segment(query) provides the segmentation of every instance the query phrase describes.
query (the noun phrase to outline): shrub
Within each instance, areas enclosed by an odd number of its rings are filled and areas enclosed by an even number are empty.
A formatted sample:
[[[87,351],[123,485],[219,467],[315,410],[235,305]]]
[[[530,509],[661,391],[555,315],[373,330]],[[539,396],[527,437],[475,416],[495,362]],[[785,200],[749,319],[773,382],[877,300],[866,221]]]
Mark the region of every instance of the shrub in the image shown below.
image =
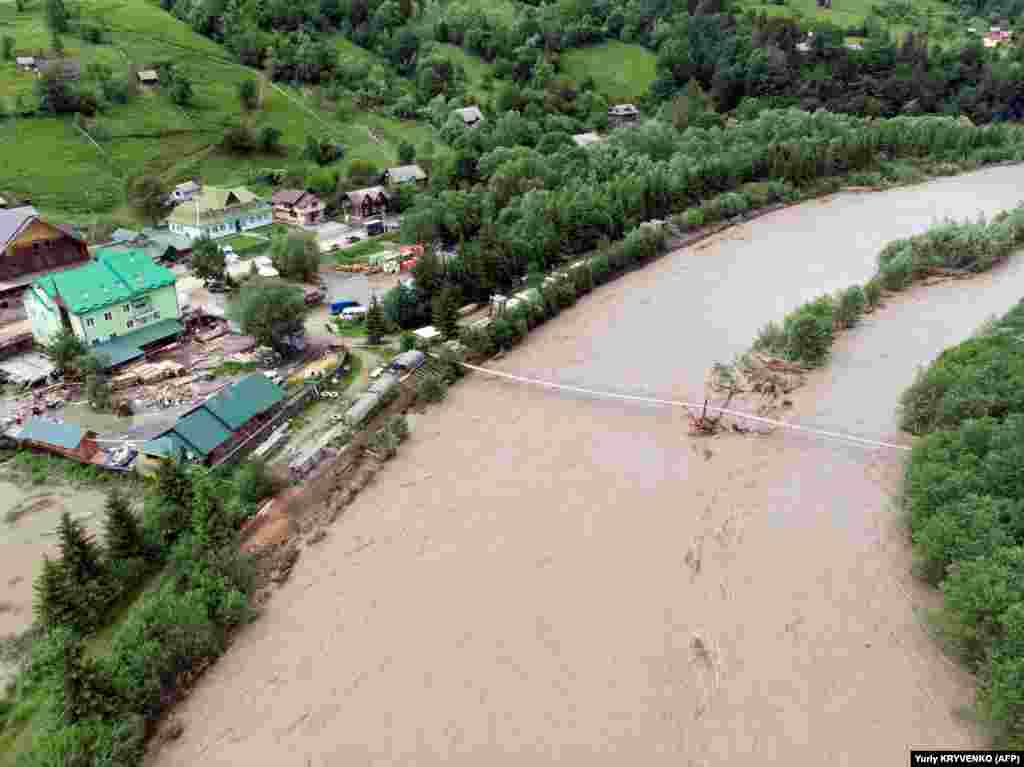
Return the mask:
[[[753,346],[754,349],[776,355],[785,353],[786,347],[786,335],[781,325],[775,322],[768,322],[759,333]]]
[[[856,325],[864,311],[866,303],[865,291],[859,286],[855,285],[840,293],[835,311],[835,321],[839,328],[850,328]]]
[[[390,424],[376,431],[371,437],[369,445],[372,450],[385,460],[388,460],[396,454],[399,442],[399,438],[391,428]]]
[[[387,426],[395,436],[399,442],[403,442],[409,435],[409,428],[408,421],[405,415],[394,415]]]
[[[411,332],[403,332],[400,337],[400,351],[403,352],[414,350],[416,345],[416,336]]]
[[[434,374],[428,374],[422,378],[417,388],[417,397],[422,399],[426,402],[438,402],[444,399],[447,393],[448,385],[441,376]]]
[[[610,278],[611,269],[608,257],[604,254],[600,254],[591,259],[591,268],[595,285],[600,285],[606,282]]]
[[[830,297],[823,297],[805,305],[786,318],[783,327],[786,338],[785,353],[788,358],[813,367],[823,364],[828,354],[834,338],[834,306]]]
[[[865,284],[864,288],[865,300],[869,309],[873,310],[880,305],[882,294],[882,288],[878,278],[871,280]]]

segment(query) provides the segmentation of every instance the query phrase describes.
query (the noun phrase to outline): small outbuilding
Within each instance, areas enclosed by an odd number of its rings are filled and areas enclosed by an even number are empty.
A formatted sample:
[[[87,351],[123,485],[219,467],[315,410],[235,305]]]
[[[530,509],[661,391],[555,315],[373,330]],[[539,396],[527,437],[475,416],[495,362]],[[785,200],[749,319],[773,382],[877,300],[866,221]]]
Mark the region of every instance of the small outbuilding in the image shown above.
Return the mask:
[[[424,170],[417,164],[398,166],[387,169],[384,173],[384,180],[386,185],[421,184],[426,182],[427,176]]]
[[[478,106],[470,106],[469,107],[461,108],[454,110],[453,113],[459,116],[459,117],[467,127],[472,127],[484,121],[484,117]]]
[[[159,84],[159,75],[155,70],[150,69],[138,71],[137,76],[140,84],[146,86],[155,86]]]
[[[584,147],[599,143],[603,140],[600,135],[594,132],[575,134],[572,138],[574,142],[577,146]]]

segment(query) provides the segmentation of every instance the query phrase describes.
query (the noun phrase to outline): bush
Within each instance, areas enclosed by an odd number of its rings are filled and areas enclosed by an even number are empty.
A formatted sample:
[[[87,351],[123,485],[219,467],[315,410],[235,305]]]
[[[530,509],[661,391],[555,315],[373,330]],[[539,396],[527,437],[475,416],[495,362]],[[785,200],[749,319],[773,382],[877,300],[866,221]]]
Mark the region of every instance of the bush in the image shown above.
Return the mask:
[[[865,310],[866,302],[864,291],[860,286],[853,286],[839,294],[835,312],[835,321],[839,328],[847,329],[856,325]]]
[[[426,402],[438,402],[444,399],[447,394],[448,385],[441,376],[434,374],[428,374],[422,378],[417,388],[417,397]]]
[[[414,350],[416,345],[416,336],[410,332],[403,332],[400,337],[400,351],[403,352]]]
[[[593,276],[594,285],[599,285],[603,284],[609,279],[611,272],[610,264],[607,256],[603,254],[599,254],[591,260],[591,268]]]
[[[380,429],[373,434],[369,443],[370,448],[384,460],[388,460],[396,454],[399,442],[399,438],[389,425]]]
[[[865,300],[869,309],[873,310],[880,305],[882,296],[882,288],[878,279],[871,279],[864,287]]]
[[[785,319],[783,329],[786,338],[785,355],[791,360],[813,367],[823,364],[827,357],[834,338],[834,306],[830,297],[823,297],[803,306]]]

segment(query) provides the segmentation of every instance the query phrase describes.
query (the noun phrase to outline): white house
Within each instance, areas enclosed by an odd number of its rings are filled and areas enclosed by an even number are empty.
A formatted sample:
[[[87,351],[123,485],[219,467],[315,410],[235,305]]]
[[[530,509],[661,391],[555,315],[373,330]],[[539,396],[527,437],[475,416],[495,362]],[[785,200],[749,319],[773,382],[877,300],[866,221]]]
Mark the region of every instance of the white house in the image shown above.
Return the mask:
[[[269,225],[273,222],[271,205],[243,187],[230,188],[205,187],[193,196],[191,200],[178,204],[166,221],[171,232],[195,239],[205,236],[215,239]]]

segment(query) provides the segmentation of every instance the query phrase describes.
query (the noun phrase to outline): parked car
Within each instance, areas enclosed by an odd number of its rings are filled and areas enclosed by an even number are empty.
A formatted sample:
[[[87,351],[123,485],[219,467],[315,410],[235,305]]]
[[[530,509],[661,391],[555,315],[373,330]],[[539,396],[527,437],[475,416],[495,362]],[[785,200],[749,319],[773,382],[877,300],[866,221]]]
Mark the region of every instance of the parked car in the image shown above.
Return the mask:
[[[237,255],[232,245],[225,245],[221,247],[222,253],[227,256]]]
[[[345,242],[350,245],[360,242],[361,238],[357,236],[350,236],[346,238]]]
[[[361,306],[351,306],[342,310],[341,314],[341,318],[345,320],[352,321],[362,320],[366,315],[368,311],[367,307]]]
[[[384,222],[379,219],[373,219],[366,222],[366,232],[368,236],[376,236],[385,233],[386,229]]]
[[[341,300],[335,301],[330,304],[330,313],[335,316],[341,314],[348,308],[361,306],[358,301],[343,299]]]

